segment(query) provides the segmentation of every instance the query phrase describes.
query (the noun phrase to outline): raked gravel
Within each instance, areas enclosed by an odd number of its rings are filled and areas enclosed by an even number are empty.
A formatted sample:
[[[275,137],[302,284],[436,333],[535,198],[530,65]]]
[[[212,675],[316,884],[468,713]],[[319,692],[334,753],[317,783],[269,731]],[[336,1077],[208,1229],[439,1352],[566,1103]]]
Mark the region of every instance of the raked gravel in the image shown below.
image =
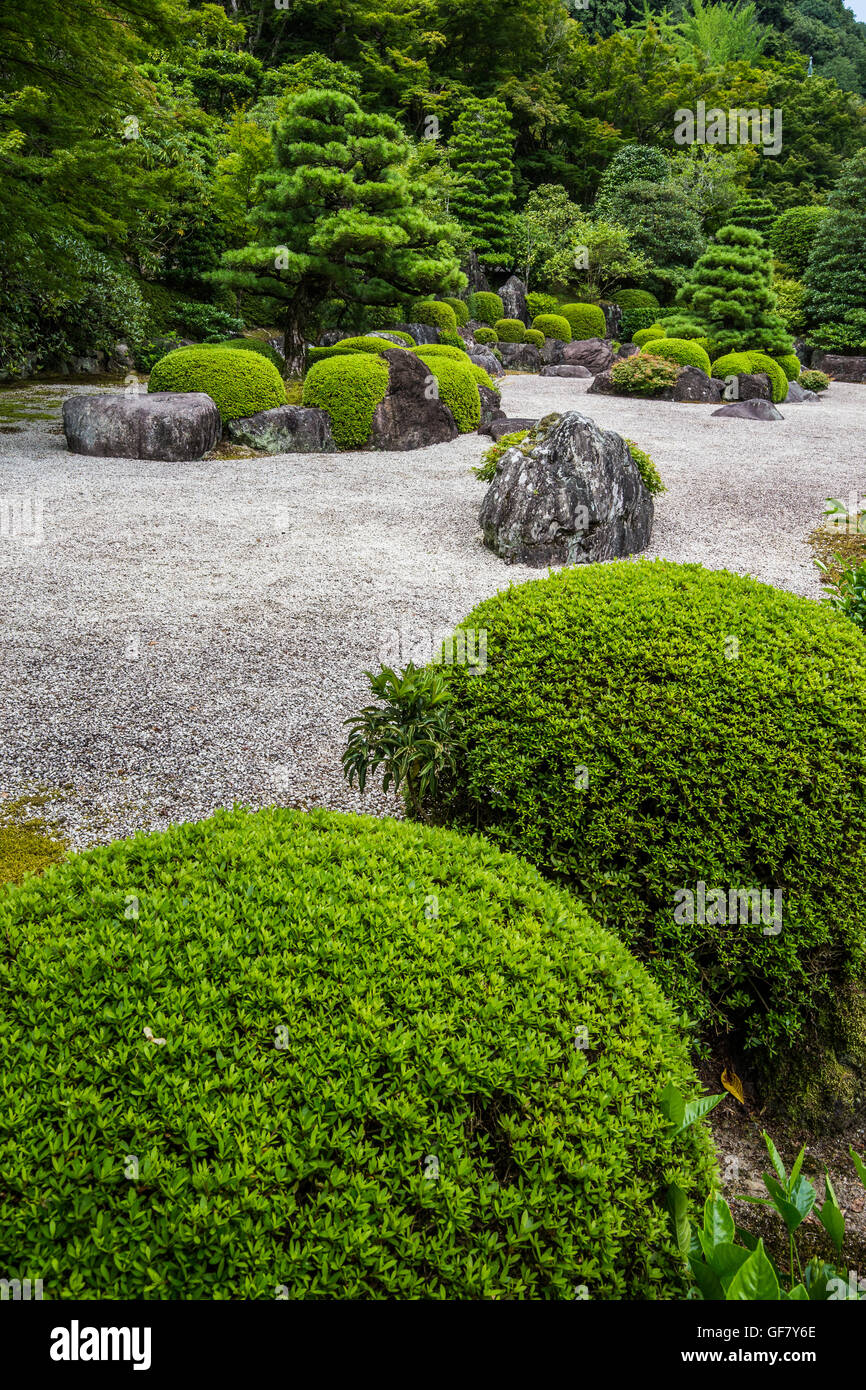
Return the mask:
[[[399,802],[375,789],[362,798],[344,783],[340,767],[344,720],[366,702],[365,668],[427,657],[435,643],[483,597],[544,572],[504,564],[481,545],[476,518],[485,487],[470,471],[491,441],[475,435],[415,452],[219,459],[190,464],[94,459],[68,454],[58,426],[60,400],[91,385],[0,392],[0,422],[5,402],[25,400],[52,419],[7,423],[0,434],[0,499],[42,499],[42,540],[0,535],[2,678],[0,682],[0,794],[14,797],[42,787],[59,793],[53,810],[76,848],[206,815],[219,806],[282,804],[399,814]],[[783,423],[711,419],[712,407],[588,396],[582,381],[514,375],[505,379],[502,402],[509,415],[535,417],[576,407],[640,444],[655,460],[669,491],[657,500],[652,554],[737,571],[811,597],[820,593],[806,538],[820,521],[825,498],[866,490],[866,386],[835,384],[817,405],[782,406]]]

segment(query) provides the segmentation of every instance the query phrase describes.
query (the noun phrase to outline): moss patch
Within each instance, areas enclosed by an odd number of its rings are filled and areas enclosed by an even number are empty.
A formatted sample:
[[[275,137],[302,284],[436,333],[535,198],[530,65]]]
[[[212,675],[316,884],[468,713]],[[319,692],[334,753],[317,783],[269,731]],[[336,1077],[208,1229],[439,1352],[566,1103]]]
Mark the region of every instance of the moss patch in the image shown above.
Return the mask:
[[[13,801],[0,802],[0,883],[17,882],[29,874],[39,874],[50,865],[65,857],[68,845],[57,833],[56,827],[36,812],[51,800],[50,794],[43,793],[37,796],[23,797]]]

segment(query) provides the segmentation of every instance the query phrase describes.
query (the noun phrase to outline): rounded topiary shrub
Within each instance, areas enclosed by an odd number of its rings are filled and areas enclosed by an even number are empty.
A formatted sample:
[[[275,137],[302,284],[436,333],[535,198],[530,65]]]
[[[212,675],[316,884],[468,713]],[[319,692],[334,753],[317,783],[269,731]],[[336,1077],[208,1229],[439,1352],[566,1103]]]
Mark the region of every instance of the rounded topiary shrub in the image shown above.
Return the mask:
[[[226,340],[218,346],[256,352],[265,357],[274,365],[284,378],[286,371],[286,360],[269,342],[253,337],[241,337]]]
[[[700,369],[709,375],[711,366],[708,354],[698,342],[691,340],[664,337],[651,341],[645,350],[655,356],[674,362],[682,366],[692,366]]]
[[[333,437],[339,447],[347,449],[362,447],[370,439],[374,409],[387,393],[389,378],[388,366],[374,352],[356,351],[321,361],[311,367],[304,381],[302,405],[324,408],[330,416]]]
[[[785,372],[777,361],[760,352],[746,351],[726,354],[712,362],[712,375],[723,379],[735,375],[765,373],[769,379],[772,399],[776,404],[784,400],[788,389],[788,379]]]
[[[866,1060],[866,1011],[863,992],[866,927],[866,648],[861,633],[827,607],[736,575],[662,561],[631,561],[566,569],[548,578],[515,586],[482,603],[460,626],[486,633],[486,670],[477,676],[455,665],[451,675],[455,732],[462,748],[454,781],[443,790],[439,813],[528,858],[593,905],[593,913],[644,958],[669,999],[688,1010],[710,1037],[734,1030],[726,1045],[742,1045],[768,1085],[826,1102],[843,1071],[849,1083]],[[798,1064],[804,1068],[799,1085],[790,1078]]]
[[[480,366],[470,362],[469,369],[476,383],[480,386],[484,386],[500,395],[501,393],[499,389],[484,368]]]
[[[545,337],[564,342],[570,342],[572,338],[572,330],[568,319],[562,314],[545,314],[536,316],[532,323],[532,328],[537,332],[541,332]]]
[[[500,318],[493,327],[499,341],[519,343],[523,342],[525,337],[525,326],[519,319],[505,318]]]
[[[799,380],[804,389],[815,391],[822,391],[828,389],[830,382],[830,377],[826,374],[820,371],[813,369],[806,369],[801,372]]]
[[[412,321],[439,328],[441,330],[457,333],[457,320],[455,312],[449,303],[441,301],[424,300],[416,303],[412,311]]]
[[[524,333],[524,341],[540,349],[544,346],[545,339],[545,335],[541,332],[535,329],[526,329]]]
[[[542,314],[558,312],[558,302],[557,297],[548,293],[534,291],[526,294],[526,303],[528,312],[532,318]]]
[[[617,291],[614,302],[624,310],[629,310],[647,308],[656,309],[660,307],[657,297],[647,290],[635,288],[628,288]]]
[[[453,309],[458,327],[463,326],[469,322],[469,310],[467,305],[463,300],[456,298],[446,297],[442,302],[448,305]]]
[[[574,303],[561,306],[557,314],[565,318],[569,325],[573,339],[578,340],[593,338],[605,338],[607,332],[605,316],[601,308],[597,305],[582,303]],[[647,305],[638,307],[655,307]]]
[[[595,1299],[678,1299],[691,1284],[657,1193],[672,1178],[700,1202],[714,1178],[708,1138],[699,1124],[673,1139],[657,1103],[669,1080],[692,1099],[698,1090],[670,1009],[642,967],[571,898],[542,881],[534,869],[482,840],[395,821],[280,809],[230,812],[84,853],[0,896],[0,1014],[6,1048],[0,1204],[0,1266],[8,1277],[40,1271],[46,1299],[569,1299],[583,1282]]]
[[[652,341],[661,339],[666,337],[665,329],[660,325],[657,324],[653,326],[635,331],[632,335],[631,341],[641,347]]]
[[[797,380],[803,367],[796,353],[794,353],[777,358],[778,364],[784,372],[788,382]]]
[[[475,329],[473,335],[476,342],[481,345],[493,345],[498,341],[495,329],[491,327],[482,326]]]
[[[476,430],[481,420],[481,402],[476,378],[473,373],[473,365],[464,353],[462,361],[419,350],[418,355],[428,368],[437,383],[439,399],[450,409],[460,432],[464,433]]]
[[[465,363],[469,360],[465,350],[445,344],[432,344],[430,345],[420,345],[412,349],[415,355],[425,355],[438,356]]]
[[[148,392],[203,392],[210,396],[217,406],[223,421],[244,417],[286,404],[285,385],[276,367],[259,353],[215,346],[182,348],[169,353],[153,365],[148,384]]]
[[[491,292],[480,291],[472,294],[469,300],[470,318],[477,320],[492,327],[504,316],[504,308],[502,300],[498,294]]]

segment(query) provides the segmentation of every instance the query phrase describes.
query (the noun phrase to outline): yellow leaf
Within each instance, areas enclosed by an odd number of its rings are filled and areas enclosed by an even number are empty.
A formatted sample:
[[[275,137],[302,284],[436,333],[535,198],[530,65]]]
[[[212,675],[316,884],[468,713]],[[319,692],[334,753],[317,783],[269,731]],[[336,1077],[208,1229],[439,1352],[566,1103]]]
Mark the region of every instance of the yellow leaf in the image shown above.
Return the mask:
[[[726,1066],[721,1076],[721,1082],[725,1089],[737,1099],[741,1104],[745,1104],[744,1092],[742,1082],[733,1069],[729,1072]]]

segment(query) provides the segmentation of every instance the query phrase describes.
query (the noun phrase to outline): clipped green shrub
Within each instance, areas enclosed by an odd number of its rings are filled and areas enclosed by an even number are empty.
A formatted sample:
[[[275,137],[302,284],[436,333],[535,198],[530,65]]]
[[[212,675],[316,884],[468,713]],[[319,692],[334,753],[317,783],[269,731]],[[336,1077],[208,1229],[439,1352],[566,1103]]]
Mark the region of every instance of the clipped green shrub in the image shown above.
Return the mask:
[[[494,326],[498,341],[519,343],[524,341],[525,333],[525,326],[519,319],[500,318]]]
[[[752,372],[747,352],[737,352],[724,354],[713,361],[711,367],[711,373],[713,377],[724,379],[733,376]]]
[[[644,347],[648,343],[652,341],[661,339],[666,337],[665,329],[660,325],[657,324],[650,327],[638,330],[632,335],[631,341],[640,347]]]
[[[613,364],[611,368],[611,379],[618,392],[630,395],[653,396],[675,385],[679,371],[678,365],[670,360],[654,356],[644,351]]]
[[[412,311],[412,322],[433,326],[445,331],[457,332],[457,320],[455,312],[450,303],[442,301],[424,300],[416,303]]]
[[[466,349],[464,341],[458,332],[447,330],[440,330],[440,343],[461,348],[465,353]]]
[[[634,333],[643,329],[659,326],[665,310],[645,309],[636,309],[623,311],[619,330],[622,341],[634,341]]]
[[[419,351],[418,355],[425,363],[437,381],[439,399],[450,408],[460,433],[475,431],[481,420],[481,402],[476,378],[473,372],[473,364],[464,356],[463,362],[432,353]]]
[[[622,310],[630,310],[644,308],[656,309],[660,306],[657,297],[647,290],[635,288],[626,288],[616,292],[613,302],[617,304]]]
[[[815,369],[804,369],[801,373],[799,379],[800,385],[805,389],[813,391],[822,391],[828,389],[830,382],[830,377],[826,374]]]
[[[361,335],[342,339],[334,346],[339,349],[365,352],[380,353],[399,346],[387,339],[374,335]],[[400,335],[408,339],[407,346],[414,346],[414,341],[407,335]]]
[[[778,361],[760,352],[746,351],[726,354],[712,363],[712,376],[723,378],[744,373],[765,373],[770,380],[771,398],[775,404],[784,400],[788,389],[788,376]]]
[[[487,633],[487,665],[482,679],[454,666],[451,685],[458,772],[443,788],[437,814],[525,857],[593,903],[593,913],[645,959],[669,999],[688,1010],[709,1038],[730,1030],[769,1089],[782,1090],[802,1063],[799,1093],[826,1104],[841,1072],[853,1077],[866,1059],[866,820],[866,649],[860,632],[821,605],[738,575],[661,561],[629,561],[564,569],[548,578],[512,587],[479,605],[460,626]],[[727,924],[729,891],[765,890],[758,918]],[[714,912],[711,891],[719,888],[726,901]]]
[[[601,308],[595,304],[571,303],[560,307],[557,313],[569,323],[572,339],[579,340],[594,338],[605,338],[607,332],[605,316]],[[635,307],[655,307],[649,305]],[[550,334],[547,336],[561,336]]]
[[[465,326],[469,320],[469,310],[467,305],[462,299],[451,297],[446,297],[442,301],[453,309],[455,316],[457,327]]]
[[[800,375],[802,369],[802,365],[797,355],[793,353],[777,358],[778,364],[784,372],[788,382],[797,380]]]
[[[469,367],[471,373],[474,379],[479,386],[484,386],[493,391],[499,396],[501,394],[499,389],[486,371],[480,366],[470,362]]]
[[[573,336],[569,321],[561,314],[537,315],[532,324],[532,329],[543,334],[545,338],[549,338],[567,343],[571,341]]]
[[[493,345],[498,341],[495,329],[487,326],[483,326],[475,329],[473,335],[475,339],[476,343],[483,345]]]
[[[285,358],[269,343],[254,337],[239,337],[225,340],[219,346],[235,349],[253,351],[267,358],[277,369],[284,378],[286,373],[286,365]]]
[[[806,311],[807,293],[805,284],[799,280],[775,275],[773,285],[777,298],[779,314],[790,332],[799,332],[805,329],[807,321]]]
[[[393,328],[389,328],[385,330],[390,336],[390,340],[394,338],[399,339],[399,343],[411,349],[415,346],[415,340],[407,333]],[[389,339],[384,339],[391,346],[398,345],[389,341]],[[367,336],[377,337],[376,333]]]
[[[682,366],[692,366],[700,369],[710,375],[710,357],[697,341],[665,337],[660,339],[653,339],[645,350],[656,356],[674,362]]]
[[[470,318],[477,320],[492,327],[504,316],[504,308],[502,300],[498,294],[487,291],[479,291],[472,294],[469,299]]]
[[[411,349],[415,355],[429,355],[442,357],[457,361],[467,362],[467,353],[462,349],[444,344],[432,344],[430,345],[420,345]]]
[[[558,301],[555,295],[541,292],[531,292],[526,295],[527,310],[532,318],[542,314],[556,313],[558,309]]]
[[[667,490],[658,471],[657,467],[649,454],[639,448],[634,440],[626,439],[626,443],[648,491],[655,496]]]
[[[285,386],[278,370],[267,358],[257,353],[213,346],[181,348],[163,357],[153,366],[148,383],[148,392],[205,392],[215,401],[223,421],[247,416],[286,404]]]
[[[389,380],[388,366],[373,352],[355,351],[348,354],[321,361],[311,367],[304,381],[302,405],[324,408],[330,416],[333,436],[338,446],[345,449],[360,448],[369,440],[375,408],[386,394]]]
[[[696,1208],[715,1178],[709,1138],[698,1123],[677,1135],[661,1114],[658,1094],[671,1082],[691,1101],[699,1091],[671,1010],[644,969],[571,898],[484,840],[385,819],[274,809],[218,811],[212,819],[94,849],[0,895],[0,1016],[6,1049],[0,1197],[0,1266],[8,1277],[40,1271],[46,1299],[512,1299],[569,1300],[582,1280],[599,1300],[684,1298],[691,1282],[657,1193],[662,1180],[679,1182]]]
[[[544,346],[545,338],[545,334],[535,329],[530,328],[525,330],[524,335],[524,341],[540,349]]]

